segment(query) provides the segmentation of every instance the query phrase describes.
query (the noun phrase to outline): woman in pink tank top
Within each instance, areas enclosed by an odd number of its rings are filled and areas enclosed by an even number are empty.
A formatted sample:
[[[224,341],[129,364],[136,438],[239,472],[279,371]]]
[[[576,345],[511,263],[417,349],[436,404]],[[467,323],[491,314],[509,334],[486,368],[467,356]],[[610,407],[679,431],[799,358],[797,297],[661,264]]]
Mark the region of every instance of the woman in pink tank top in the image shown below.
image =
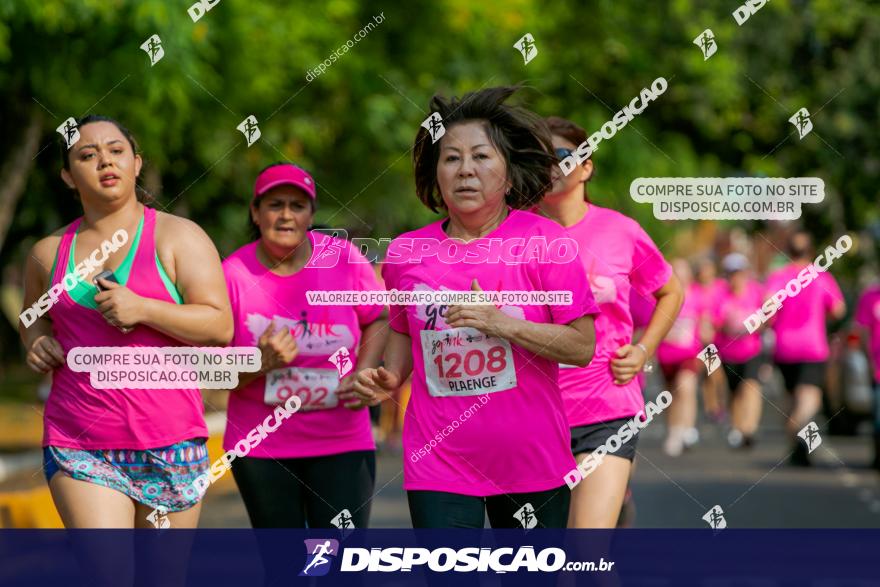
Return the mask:
[[[135,183],[143,164],[133,136],[115,120],[93,115],[79,120],[63,147],[62,179],[82,203],[84,216],[36,243],[28,256],[21,334],[30,368],[53,376],[52,388],[45,409],[44,466],[51,493],[66,528],[196,527],[200,513],[200,495],[191,482],[207,469],[206,429],[200,392],[195,386],[153,390],[136,388],[98,389],[90,384],[90,373],[71,370],[66,357],[76,347],[116,347],[225,346],[232,338],[233,327],[219,256],[210,239],[195,223],[146,207]],[[93,280],[106,269],[113,272],[110,279]],[[125,243],[109,249],[103,242]]]

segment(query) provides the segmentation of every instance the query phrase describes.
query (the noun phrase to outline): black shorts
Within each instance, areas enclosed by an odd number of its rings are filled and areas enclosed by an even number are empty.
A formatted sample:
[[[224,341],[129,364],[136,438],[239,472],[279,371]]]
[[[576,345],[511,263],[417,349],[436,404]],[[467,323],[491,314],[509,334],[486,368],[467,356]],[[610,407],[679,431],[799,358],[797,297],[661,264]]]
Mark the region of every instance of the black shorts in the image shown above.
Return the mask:
[[[812,385],[823,388],[825,383],[825,376],[826,362],[820,362],[776,363],[784,379],[786,389],[789,393],[793,393],[795,388],[799,385],[803,384]]]
[[[539,492],[504,494],[482,497],[472,496],[436,491],[415,490],[407,491],[407,495],[413,527],[425,529],[454,528],[482,529],[487,515],[492,528],[520,529],[533,527],[544,528],[565,528],[568,520],[571,492],[565,484],[554,489]]]
[[[619,429],[636,416],[602,422],[571,428],[571,448],[573,455],[590,453],[606,443],[610,437],[618,433]],[[619,449],[613,452],[609,450],[607,454],[624,458],[633,461],[635,456],[638,434],[633,434],[629,440],[621,445]]]
[[[760,355],[757,355],[743,363],[732,363],[730,362],[724,363],[724,369],[730,392],[734,394],[744,380],[758,380],[758,372],[761,365]]]

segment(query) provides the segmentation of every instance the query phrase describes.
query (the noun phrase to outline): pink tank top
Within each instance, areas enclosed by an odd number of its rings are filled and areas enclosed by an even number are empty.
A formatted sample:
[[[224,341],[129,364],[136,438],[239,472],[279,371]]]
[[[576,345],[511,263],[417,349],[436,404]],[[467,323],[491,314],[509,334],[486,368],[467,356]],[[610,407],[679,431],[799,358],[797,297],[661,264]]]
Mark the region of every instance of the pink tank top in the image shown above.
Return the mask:
[[[85,449],[146,449],[163,447],[192,438],[207,438],[208,432],[204,421],[202,399],[198,389],[152,390],[124,389],[95,389],[90,385],[88,373],[71,371],[66,364],[54,371],[51,391],[45,407],[43,445]],[[49,311],[53,324],[53,336],[58,340],[66,355],[73,347],[96,346],[144,347],[151,346],[186,346],[180,342],[147,326],[139,325],[126,335],[107,323],[99,311],[78,305],[65,291]],[[174,303],[160,277],[155,260],[155,241],[156,211],[144,206],[144,222],[140,242],[134,258],[126,287],[141,296]],[[82,219],[73,222],[62,237],[55,270],[50,285],[60,282],[66,270],[72,240]]]

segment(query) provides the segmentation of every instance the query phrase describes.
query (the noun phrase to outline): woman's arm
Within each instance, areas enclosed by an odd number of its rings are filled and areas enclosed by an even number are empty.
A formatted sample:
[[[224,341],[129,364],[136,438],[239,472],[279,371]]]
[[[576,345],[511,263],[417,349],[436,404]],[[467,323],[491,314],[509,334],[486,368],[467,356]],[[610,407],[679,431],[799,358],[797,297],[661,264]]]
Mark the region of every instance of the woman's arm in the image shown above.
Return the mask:
[[[218,253],[211,240],[197,224],[186,219],[158,213],[156,235],[157,251],[161,245],[160,257],[182,296],[185,303],[177,304],[139,296],[124,286],[102,281],[108,291],[101,292],[95,298],[100,310],[110,323],[129,329],[137,324],[144,324],[189,345],[224,346],[231,341],[234,329],[226,285]]]
[[[673,273],[667,282],[653,294],[657,303],[650,320],[638,344],[623,345],[616,352],[616,357],[610,362],[615,384],[622,385],[628,383],[644,366],[648,358],[654,354],[660,343],[669,331],[678,316],[684,297],[683,289],[680,282]]]
[[[62,347],[53,336],[52,323],[46,312],[27,327],[20,319],[18,325],[21,340],[26,350],[27,364],[36,371],[46,373],[64,364],[65,359]],[[40,241],[34,245],[28,255],[25,268],[23,311],[31,307],[47,291],[50,280],[49,272],[55,252],[61,240],[56,234]]]
[[[653,294],[657,302],[648,325],[639,342],[647,348],[649,355],[653,355],[662,340],[668,333],[679,314],[684,298],[684,293],[680,282],[674,273],[667,282]]]

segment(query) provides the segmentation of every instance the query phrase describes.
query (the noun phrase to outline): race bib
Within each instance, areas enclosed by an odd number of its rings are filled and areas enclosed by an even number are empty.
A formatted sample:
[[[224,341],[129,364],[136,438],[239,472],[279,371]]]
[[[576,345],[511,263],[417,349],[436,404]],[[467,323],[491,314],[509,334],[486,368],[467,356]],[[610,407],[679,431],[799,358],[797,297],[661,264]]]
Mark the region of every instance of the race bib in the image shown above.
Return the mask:
[[[429,394],[434,397],[473,396],[507,390],[518,386],[511,347],[508,341],[488,336],[471,327],[458,327],[439,331],[425,330],[420,331],[423,356]]]
[[[679,317],[673,324],[666,337],[667,342],[677,346],[688,346],[694,344],[696,340],[696,332],[695,334],[696,321],[692,318],[685,318]]]
[[[330,409],[337,407],[339,401],[335,392],[339,383],[337,371],[333,369],[287,367],[273,370],[267,373],[264,396],[264,403],[268,405],[282,405],[293,395],[298,396],[302,403],[300,411],[308,411]]]

